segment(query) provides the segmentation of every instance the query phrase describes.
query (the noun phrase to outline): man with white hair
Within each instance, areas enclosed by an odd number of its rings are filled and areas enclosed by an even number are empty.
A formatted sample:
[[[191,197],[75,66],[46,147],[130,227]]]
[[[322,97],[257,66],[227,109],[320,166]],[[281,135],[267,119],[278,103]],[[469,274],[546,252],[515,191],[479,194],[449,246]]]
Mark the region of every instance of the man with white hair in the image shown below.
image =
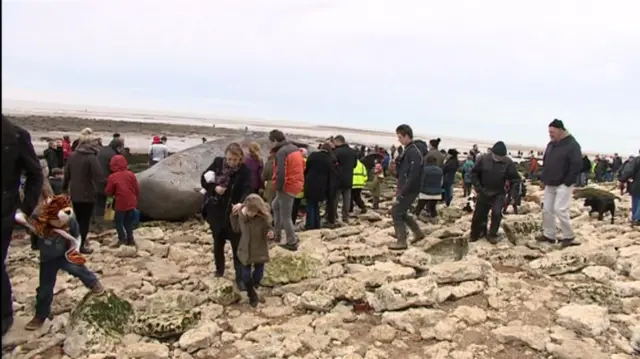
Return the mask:
[[[541,180],[545,185],[543,207],[543,233],[535,239],[539,241],[556,242],[556,217],[559,221],[560,227],[563,238],[560,243],[564,246],[576,245],[575,238],[569,214],[569,210],[571,206],[574,185],[582,168],[582,154],[580,145],[566,129],[562,121],[555,119],[549,124],[548,131],[551,140],[548,144],[543,156],[543,164]]]

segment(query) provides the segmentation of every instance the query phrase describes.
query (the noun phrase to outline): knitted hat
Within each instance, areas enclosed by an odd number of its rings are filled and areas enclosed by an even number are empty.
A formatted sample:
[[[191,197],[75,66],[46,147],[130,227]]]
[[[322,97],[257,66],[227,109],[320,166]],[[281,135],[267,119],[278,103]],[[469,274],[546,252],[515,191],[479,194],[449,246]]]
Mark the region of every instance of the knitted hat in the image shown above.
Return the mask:
[[[549,127],[558,128],[556,129],[566,130],[562,121],[557,119],[554,119],[549,125]]]
[[[499,141],[495,143],[491,149],[492,153],[498,156],[506,156],[507,154],[507,148],[503,141]]]

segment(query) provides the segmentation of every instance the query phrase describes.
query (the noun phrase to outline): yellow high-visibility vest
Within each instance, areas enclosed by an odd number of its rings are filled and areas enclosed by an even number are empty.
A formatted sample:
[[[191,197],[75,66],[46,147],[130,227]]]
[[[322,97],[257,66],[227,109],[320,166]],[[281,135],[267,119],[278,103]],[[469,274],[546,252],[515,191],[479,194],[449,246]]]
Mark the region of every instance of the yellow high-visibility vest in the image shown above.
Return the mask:
[[[354,167],[353,179],[353,183],[352,188],[356,189],[360,189],[364,188],[368,180],[368,176],[366,167],[363,165],[361,161],[357,160],[357,163],[355,169]]]

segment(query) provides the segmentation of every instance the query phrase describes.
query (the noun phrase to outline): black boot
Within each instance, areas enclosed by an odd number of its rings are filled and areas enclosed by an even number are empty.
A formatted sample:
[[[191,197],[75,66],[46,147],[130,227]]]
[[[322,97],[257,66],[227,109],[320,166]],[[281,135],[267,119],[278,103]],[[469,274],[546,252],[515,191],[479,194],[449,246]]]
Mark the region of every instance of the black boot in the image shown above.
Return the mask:
[[[246,287],[247,293],[249,300],[249,304],[254,308],[258,306],[259,302],[259,297],[258,297],[255,285],[251,279],[250,280],[244,283]]]
[[[407,233],[405,225],[402,221],[401,223],[397,224],[394,224],[395,232],[397,240],[397,242],[388,246],[388,249],[393,250],[404,250],[408,248],[407,241]]]
[[[410,242],[414,243],[419,241],[425,238],[425,236],[418,224],[412,216],[408,216],[406,222],[413,235],[412,241]]]

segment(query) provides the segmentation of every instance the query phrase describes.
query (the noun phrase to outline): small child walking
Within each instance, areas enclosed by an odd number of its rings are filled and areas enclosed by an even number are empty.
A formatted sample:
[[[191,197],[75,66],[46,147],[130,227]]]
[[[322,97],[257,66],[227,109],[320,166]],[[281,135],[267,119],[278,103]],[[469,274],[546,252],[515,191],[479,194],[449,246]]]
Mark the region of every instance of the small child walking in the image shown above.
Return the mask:
[[[373,175],[374,173],[373,179],[370,183],[369,187],[372,198],[372,208],[376,210],[379,209],[379,205],[381,193],[381,188],[382,182],[384,178],[384,171],[383,166],[379,163],[377,163],[374,168]]]
[[[269,260],[269,240],[274,238],[274,232],[272,228],[272,221],[268,207],[262,198],[256,194],[250,194],[245,200],[243,204],[234,206],[230,221],[233,230],[241,235],[237,251],[237,256],[242,265],[242,279],[246,287],[250,305],[255,308],[259,302],[259,298],[256,291],[264,275],[264,266]]]
[[[114,155],[110,161],[110,167],[111,173],[107,179],[105,190],[105,195],[114,197],[114,207],[115,211],[114,222],[118,237],[118,241],[116,246],[125,245],[135,245],[133,231],[139,194],[139,184],[134,173],[128,170],[128,164],[124,156],[120,155]]]
[[[96,295],[102,295],[105,291],[95,274],[84,265],[86,259],[79,253],[80,243],[79,225],[74,218],[70,199],[65,196],[54,196],[48,198],[41,204],[37,218],[27,220],[21,212],[16,214],[16,222],[30,228],[38,238],[38,247],[40,254],[39,283],[36,294],[35,316],[26,324],[25,329],[30,331],[39,329],[51,315],[51,306],[54,296],[54,290],[58,271],[62,270],[77,278]]]
[[[443,177],[443,169],[437,165],[437,158],[433,156],[428,156],[426,159],[426,164],[424,167],[421,190],[419,194],[418,201],[414,214],[418,217],[422,211],[426,206],[429,216],[430,222],[436,224],[438,215],[436,206],[438,201],[442,199],[443,193],[442,187]]]

